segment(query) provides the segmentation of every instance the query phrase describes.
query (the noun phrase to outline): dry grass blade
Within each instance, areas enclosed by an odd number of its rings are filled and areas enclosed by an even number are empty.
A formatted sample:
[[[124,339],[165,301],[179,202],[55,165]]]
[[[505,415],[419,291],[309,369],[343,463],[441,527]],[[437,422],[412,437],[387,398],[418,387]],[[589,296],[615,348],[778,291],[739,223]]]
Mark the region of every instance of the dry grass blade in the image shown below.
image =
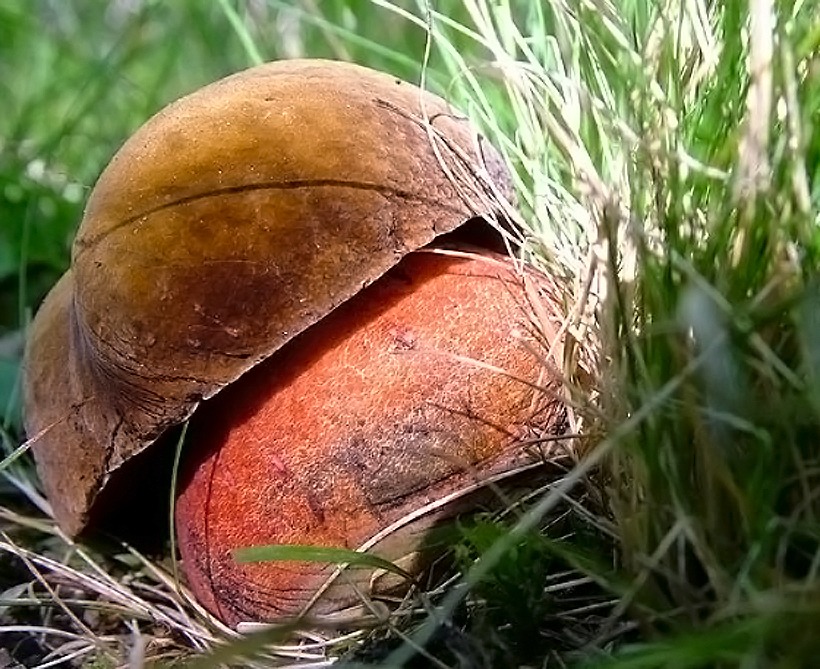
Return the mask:
[[[773,0],[753,0],[750,6],[749,45],[749,89],[746,100],[746,128],[740,144],[738,162],[739,173],[737,179],[736,196],[739,200],[750,199],[769,189],[772,179],[769,157],[769,140],[774,102],[773,75],[773,64],[775,33],[775,16]]]

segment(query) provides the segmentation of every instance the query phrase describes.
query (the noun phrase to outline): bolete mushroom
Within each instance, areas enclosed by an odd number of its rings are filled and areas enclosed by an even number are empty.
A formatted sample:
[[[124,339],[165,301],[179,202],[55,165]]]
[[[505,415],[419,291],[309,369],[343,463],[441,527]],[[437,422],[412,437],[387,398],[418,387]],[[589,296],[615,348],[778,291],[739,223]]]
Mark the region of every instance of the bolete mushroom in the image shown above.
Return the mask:
[[[487,182],[505,191],[509,179],[497,152],[442,100],[390,76],[349,64],[300,59],[259,66],[218,81],[166,107],[132,136],[104,170],[90,197],[73,245],[71,268],[48,295],[31,326],[25,362],[25,415],[39,474],[59,524],[74,536],[94,521],[115,473],[174,426],[194,415],[177,508],[177,522],[184,569],[195,593],[211,611],[230,624],[244,618],[269,619],[300,613],[329,574],[320,564],[237,564],[230,551],[256,543],[312,543],[356,548],[370,541],[389,558],[413,554],[436,513],[379,542],[380,532],[427,503],[522,460],[516,442],[530,430],[548,430],[560,422],[561,411],[549,393],[533,390],[556,384],[533,346],[555,337],[553,332],[533,333],[523,282],[543,282],[535,274],[526,279],[507,259],[487,253],[471,258],[433,253],[429,244],[469,220],[489,213]],[[315,610],[334,610],[356,599],[350,586],[332,585]]]

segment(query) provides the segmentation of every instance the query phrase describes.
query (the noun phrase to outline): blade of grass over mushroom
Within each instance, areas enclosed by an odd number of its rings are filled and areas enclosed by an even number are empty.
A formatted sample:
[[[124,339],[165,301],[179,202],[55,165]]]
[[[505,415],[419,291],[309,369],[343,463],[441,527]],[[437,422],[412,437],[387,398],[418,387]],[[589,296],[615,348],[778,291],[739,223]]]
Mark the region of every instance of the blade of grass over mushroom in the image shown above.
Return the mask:
[[[179,584],[179,566],[177,557],[177,553],[175,512],[176,500],[178,492],[178,487],[180,466],[185,439],[188,429],[188,422],[186,421],[183,425],[176,443],[172,466],[170,486],[168,526],[169,528],[173,577],[175,583]]]
[[[15,449],[0,461],[0,473],[4,472],[5,470],[22,456],[29,451],[30,442],[25,442]],[[5,433],[0,433],[0,437],[4,443],[12,441]]]
[[[377,568],[398,575],[410,582],[415,582],[414,577],[406,571],[390,561],[371,553],[342,548],[322,546],[300,545],[267,545],[247,547],[233,550],[232,554],[239,563],[282,561],[295,561],[344,565],[351,568]]]

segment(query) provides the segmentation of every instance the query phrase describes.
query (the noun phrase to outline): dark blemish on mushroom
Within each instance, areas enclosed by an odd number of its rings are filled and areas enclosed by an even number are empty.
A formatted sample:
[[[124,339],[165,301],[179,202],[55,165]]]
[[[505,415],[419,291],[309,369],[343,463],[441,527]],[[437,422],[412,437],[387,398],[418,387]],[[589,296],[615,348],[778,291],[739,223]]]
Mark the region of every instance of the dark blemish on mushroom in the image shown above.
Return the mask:
[[[312,490],[308,489],[305,492],[305,499],[311,512],[318,522],[320,524],[324,524],[326,519],[324,509],[317,495]]]
[[[392,339],[390,348],[391,352],[403,351],[407,351],[415,349],[417,341],[417,337],[414,331],[410,328],[399,323],[388,332]]]

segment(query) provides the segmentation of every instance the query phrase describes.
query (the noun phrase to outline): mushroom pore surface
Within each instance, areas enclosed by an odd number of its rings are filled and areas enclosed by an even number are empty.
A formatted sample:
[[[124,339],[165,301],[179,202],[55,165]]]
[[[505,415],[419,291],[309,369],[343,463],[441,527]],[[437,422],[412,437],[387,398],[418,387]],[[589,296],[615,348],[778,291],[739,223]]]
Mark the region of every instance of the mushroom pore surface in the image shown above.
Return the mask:
[[[558,428],[564,418],[563,408],[554,400],[555,376],[546,366],[546,347],[554,340],[554,330],[536,335],[521,276],[500,256],[459,257],[424,251],[411,254],[378,281],[345,303],[203,406],[193,419],[185,449],[191,454],[184,467],[176,507],[176,522],[184,570],[195,594],[212,613],[231,625],[243,620],[274,621],[301,614],[334,571],[334,566],[300,562],[238,563],[232,556],[233,549],[266,544],[302,544],[356,548],[369,545],[373,551],[414,571],[424,562],[413,558],[425,542],[425,531],[458,507],[453,503],[423,513],[425,506],[491,475],[529,460],[518,440]],[[310,609],[313,614],[331,613],[360,602],[349,580],[367,593],[379,594],[369,569],[354,569],[332,583]],[[380,541],[370,541],[393,524],[399,524]]]

